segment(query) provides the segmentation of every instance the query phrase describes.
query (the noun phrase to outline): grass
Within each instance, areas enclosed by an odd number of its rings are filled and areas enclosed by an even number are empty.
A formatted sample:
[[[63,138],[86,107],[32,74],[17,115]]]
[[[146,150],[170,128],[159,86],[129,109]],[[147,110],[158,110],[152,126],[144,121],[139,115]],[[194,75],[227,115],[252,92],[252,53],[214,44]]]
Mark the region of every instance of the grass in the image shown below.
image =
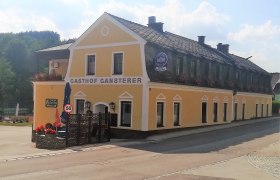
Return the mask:
[[[8,121],[0,121],[0,127],[1,125],[4,126],[27,126],[32,127],[32,122],[28,122],[18,123],[12,123]]]

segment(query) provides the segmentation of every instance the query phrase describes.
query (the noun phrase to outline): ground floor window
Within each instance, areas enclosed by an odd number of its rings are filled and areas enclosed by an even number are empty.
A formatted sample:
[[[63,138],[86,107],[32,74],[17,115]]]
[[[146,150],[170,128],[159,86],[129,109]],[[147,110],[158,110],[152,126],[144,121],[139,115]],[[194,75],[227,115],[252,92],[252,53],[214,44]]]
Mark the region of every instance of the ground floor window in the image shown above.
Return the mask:
[[[173,122],[174,126],[179,126],[180,112],[180,103],[174,103],[173,112]]]
[[[261,117],[263,117],[263,103],[261,106]]]
[[[164,114],[164,103],[162,102],[157,102],[157,127],[163,127],[163,120],[164,116],[163,118]]]
[[[132,105],[131,101],[121,101],[121,120],[120,125],[123,126],[127,127],[131,127],[131,121],[132,109]]]
[[[83,99],[76,99],[76,114],[84,114],[84,108],[85,100]]]
[[[202,113],[201,111],[202,115],[202,123],[207,123],[207,102],[202,102]]]
[[[257,118],[258,116],[258,104],[256,104],[255,115]]]
[[[242,109],[242,120],[246,119],[245,118],[245,104],[243,102]]]
[[[218,122],[218,103],[216,102],[214,102],[213,113],[214,116],[213,119],[214,122]]]
[[[234,120],[237,120],[237,116],[238,104],[236,103],[234,103]]]
[[[224,106],[223,111],[224,109],[223,117],[223,121],[226,122],[227,120],[227,103],[224,103]]]
[[[267,103],[266,112],[266,116],[268,117],[269,116],[268,111],[269,113],[268,107],[269,109],[269,105]]]

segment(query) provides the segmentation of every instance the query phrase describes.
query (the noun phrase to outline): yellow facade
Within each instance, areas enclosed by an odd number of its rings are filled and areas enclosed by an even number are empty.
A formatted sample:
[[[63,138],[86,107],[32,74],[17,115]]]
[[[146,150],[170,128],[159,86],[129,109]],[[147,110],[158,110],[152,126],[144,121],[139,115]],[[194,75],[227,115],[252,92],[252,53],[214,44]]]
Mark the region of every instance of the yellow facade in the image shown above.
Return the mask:
[[[70,54],[69,63],[61,65],[57,70],[58,73],[66,74],[64,82],[34,82],[34,128],[42,124],[55,121],[55,108],[45,108],[45,99],[58,99],[58,109],[60,113],[63,109],[64,86],[66,82],[71,82],[71,94],[70,101],[74,108],[73,113],[76,113],[76,104],[77,100],[89,101],[92,105],[91,110],[98,113],[100,104],[103,107],[109,107],[109,102],[113,102],[117,105],[115,110],[109,109],[112,113],[118,113],[118,124],[117,128],[144,131],[150,131],[154,130],[191,127],[229,123],[234,120],[235,106],[237,102],[237,111],[236,120],[249,119],[257,117],[264,117],[271,116],[271,95],[251,93],[245,93],[239,92],[235,94],[230,90],[201,87],[150,82],[146,70],[144,47],[145,41],[140,38],[105,14],[94,23],[70,48]],[[123,127],[120,122],[120,117],[122,113],[121,102],[131,102],[131,125],[128,127]],[[123,53],[123,71],[121,75],[113,75],[113,53]],[[90,54],[95,56],[95,75],[87,75],[87,58]],[[164,104],[163,117],[163,127],[157,127],[157,103],[160,102]],[[179,125],[174,126],[173,118],[174,114],[174,103],[180,104],[179,117]],[[206,118],[206,122],[202,123],[202,103],[207,103]],[[217,103],[217,118],[216,123],[214,120],[214,103]],[[224,104],[226,104],[226,118],[224,118]],[[243,104],[245,104],[245,110],[243,116]],[[258,104],[257,114],[256,112],[256,104]]]

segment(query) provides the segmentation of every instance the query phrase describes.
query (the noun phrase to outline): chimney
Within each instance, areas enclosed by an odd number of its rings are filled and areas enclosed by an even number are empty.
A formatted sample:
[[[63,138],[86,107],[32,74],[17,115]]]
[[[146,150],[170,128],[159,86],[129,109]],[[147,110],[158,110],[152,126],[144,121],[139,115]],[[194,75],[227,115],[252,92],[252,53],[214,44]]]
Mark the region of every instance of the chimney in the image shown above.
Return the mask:
[[[149,27],[157,31],[162,33],[163,31],[163,23],[159,22],[156,22],[156,17],[155,16],[152,16],[148,17],[148,27]]]
[[[205,44],[205,36],[198,36],[198,43],[202,45]]]
[[[217,47],[217,51],[218,50],[226,54],[230,53],[229,52],[229,45],[227,44],[218,43]]]

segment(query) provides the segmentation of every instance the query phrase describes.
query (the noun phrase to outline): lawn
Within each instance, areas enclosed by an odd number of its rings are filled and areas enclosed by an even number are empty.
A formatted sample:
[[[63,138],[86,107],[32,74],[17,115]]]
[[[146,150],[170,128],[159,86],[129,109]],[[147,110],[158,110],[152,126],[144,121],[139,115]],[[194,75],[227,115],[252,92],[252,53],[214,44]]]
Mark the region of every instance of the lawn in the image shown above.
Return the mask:
[[[27,126],[31,127],[32,126],[32,122],[26,122],[18,123],[20,122],[14,123],[13,123],[9,121],[0,121],[0,127],[1,125],[6,126]]]

